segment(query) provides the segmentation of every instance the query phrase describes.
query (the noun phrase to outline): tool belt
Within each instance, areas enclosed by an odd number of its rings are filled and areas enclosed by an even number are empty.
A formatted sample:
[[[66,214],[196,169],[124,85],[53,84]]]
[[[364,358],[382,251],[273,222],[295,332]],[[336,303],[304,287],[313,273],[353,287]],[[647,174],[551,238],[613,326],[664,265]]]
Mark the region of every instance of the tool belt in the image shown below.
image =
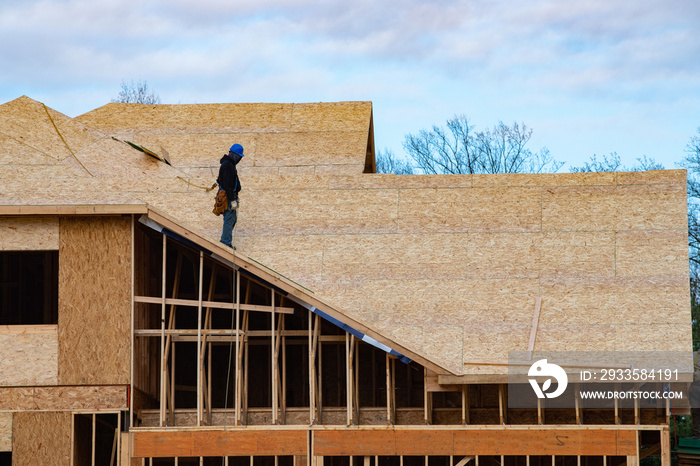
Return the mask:
[[[224,212],[229,208],[228,198],[225,191],[220,189],[215,197],[214,207],[212,212],[217,216],[221,215]],[[233,199],[230,206],[231,210],[236,210],[238,207],[238,199]]]
[[[228,199],[225,190],[220,189],[215,197],[214,207],[212,212],[217,216],[221,215],[225,211],[228,209]]]

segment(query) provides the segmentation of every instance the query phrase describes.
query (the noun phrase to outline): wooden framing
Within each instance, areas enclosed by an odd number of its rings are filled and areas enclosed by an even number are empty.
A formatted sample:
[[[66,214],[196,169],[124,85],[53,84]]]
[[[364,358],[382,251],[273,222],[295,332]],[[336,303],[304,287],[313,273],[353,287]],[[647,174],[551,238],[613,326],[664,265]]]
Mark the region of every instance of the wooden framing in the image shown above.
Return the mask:
[[[144,214],[148,213],[148,206],[145,204],[86,204],[84,205],[24,205],[18,206],[4,205],[0,206],[0,215],[4,216],[25,215],[115,215]]]
[[[635,429],[579,429],[559,426],[551,429],[524,428],[480,429],[476,428],[459,430],[441,429],[392,429],[340,430],[330,429],[313,431],[315,445],[314,454],[322,456],[343,456],[362,454],[389,456],[408,455],[522,455],[526,453],[533,455],[636,455]]]
[[[97,424],[102,420],[97,417],[111,414],[116,417],[116,424],[110,452],[110,466],[114,466],[122,464],[124,453],[123,449],[122,428],[122,417],[120,411],[112,412],[73,413],[71,417],[71,459],[70,464],[76,464],[76,455],[75,448],[78,441],[76,437],[75,422],[76,415],[86,415],[91,416],[91,433],[90,456],[90,465],[96,466],[97,446],[96,440],[97,430]]]
[[[192,307],[198,307],[199,301],[195,300],[191,300],[171,298],[165,298],[165,304]],[[202,306],[209,308],[226,309],[235,310],[235,303],[228,303],[202,300]],[[240,310],[263,312],[272,312],[273,308],[272,306],[268,306],[247,304],[240,304]],[[160,304],[163,300],[159,298],[141,296],[135,296],[133,301],[140,303],[145,303]],[[279,314],[294,314],[294,308],[283,307],[277,307],[274,311]]]
[[[325,456],[404,456],[444,455],[446,451],[458,462],[478,464],[478,455],[545,455],[554,457],[564,455],[628,456],[632,462],[638,455],[637,431],[618,424],[618,430],[597,426],[583,426],[580,399],[576,398],[576,426],[545,426],[544,407],[540,403],[537,410],[539,426],[508,426],[507,392],[504,383],[496,385],[497,422],[503,429],[495,429],[488,426],[469,427],[470,417],[482,408],[478,401],[470,408],[468,386],[460,379],[446,387],[442,382],[448,377],[423,368],[423,422],[430,428],[410,429],[396,428],[396,357],[385,354],[384,380],[385,400],[365,411],[360,406],[359,390],[361,374],[359,350],[361,342],[351,333],[323,335],[320,315],[308,310],[308,327],[287,329],[284,318],[296,312],[294,307],[284,307],[284,298],[272,288],[265,285],[269,298],[261,299],[259,289],[255,305],[249,302],[252,280],[248,280],[242,300],[240,271],[234,271],[235,285],[233,302],[216,301],[214,286],[215,269],[209,281],[209,290],[204,290],[204,253],[199,251],[197,300],[178,298],[174,289],[171,299],[165,295],[165,274],[160,297],[134,296],[133,303],[160,304],[160,329],[148,328],[133,330],[137,338],[161,338],[161,384],[160,426],[174,425],[174,361],[176,341],[197,341],[197,393],[195,425],[202,428],[171,428],[161,435],[153,431],[133,428],[134,449],[139,441],[144,459],[170,451],[166,456],[258,456],[264,453],[254,451],[266,441],[264,436],[276,432],[292,432],[296,429],[277,429],[287,423],[286,345],[306,344],[308,349],[309,430],[299,430],[308,437],[303,448],[294,452],[293,456],[307,456],[309,463],[317,463]],[[242,435],[241,427],[219,429],[203,426],[216,424],[214,416],[221,420],[221,410],[214,411],[212,403],[212,383],[211,348],[215,343],[230,343],[235,350],[235,368],[233,382],[235,386],[234,426],[248,426],[248,440],[257,447],[228,448],[233,435]],[[345,404],[326,413],[337,420],[342,413],[347,430],[321,426],[324,411],[323,394],[322,342],[345,345]],[[270,408],[248,408],[249,387],[255,386],[249,376],[251,345],[269,347],[269,397]],[[462,399],[454,410],[465,430],[448,429],[434,424],[445,420],[435,415],[434,403],[443,399],[432,395],[442,391],[456,391]],[[173,312],[176,306],[188,307],[197,312],[197,329],[178,329]],[[211,328],[211,309],[231,310],[232,328]],[[389,428],[382,429],[360,426],[361,415],[365,416],[375,410]],[[252,313],[263,312],[270,315],[267,328],[261,328],[258,317],[253,331],[249,329]],[[258,419],[268,409],[270,426],[265,429],[250,425],[250,418]],[[205,450],[200,441],[205,432],[212,437]],[[165,267],[167,239],[164,243],[163,270],[173,270]],[[165,306],[171,306],[170,320]],[[267,448],[263,456],[273,455]],[[178,264],[175,281],[179,280]],[[342,348],[339,359],[342,364]]]
[[[448,455],[460,459],[456,464],[466,464],[473,460],[478,464],[478,456],[534,456],[551,456],[553,461],[558,456],[583,456],[626,456],[629,464],[638,464],[638,427],[596,426],[582,428],[560,425],[537,428],[532,426],[483,426],[464,429],[407,427],[377,428],[327,428],[313,427],[309,429],[287,428],[181,429],[135,429],[132,433],[133,458],[219,456],[274,456],[281,455],[310,456],[318,459],[327,456],[409,456]],[[658,430],[662,436],[661,452],[663,464],[667,464],[664,456],[670,458],[670,445],[664,437],[668,438],[668,427],[648,427],[644,430]]]
[[[183,430],[171,429],[166,431],[146,431],[134,432],[132,439],[133,449],[133,457],[139,458],[158,457],[189,457],[210,456],[307,455],[307,430],[301,430]]]

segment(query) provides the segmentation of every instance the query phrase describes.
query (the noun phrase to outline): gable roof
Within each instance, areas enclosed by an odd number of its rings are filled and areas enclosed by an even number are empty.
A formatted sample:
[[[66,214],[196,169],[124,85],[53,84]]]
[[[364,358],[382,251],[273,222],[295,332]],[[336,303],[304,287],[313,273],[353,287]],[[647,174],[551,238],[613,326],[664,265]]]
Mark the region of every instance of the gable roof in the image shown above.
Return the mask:
[[[23,98],[0,107],[0,134],[8,143],[0,159],[0,213],[17,213],[29,207],[90,205],[153,212],[212,247],[220,235],[221,219],[211,214],[213,191],[209,190],[217,175],[219,155],[245,135],[251,142],[239,167],[242,186],[238,225],[235,230],[236,260],[256,263],[299,287],[324,310],[442,374],[469,375],[504,373],[509,350],[689,350],[691,346],[686,218],[685,171],[527,175],[398,176],[364,173],[371,136],[371,106],[366,103],[312,104],[247,104],[135,107],[130,104],[110,104],[73,120],[50,110],[57,127],[51,125],[43,104]],[[298,156],[291,161],[264,144],[285,128],[301,140],[315,143],[294,145]],[[171,157],[172,167],[130,147],[126,139],[158,152],[161,143]],[[364,141],[346,145],[348,156],[338,155],[329,135]]]
[[[372,134],[372,108],[370,102],[339,102],[307,104],[223,104],[153,105],[111,103],[75,118],[80,122],[122,139],[127,139],[156,151],[164,149],[170,156],[174,165],[193,175],[208,175],[218,170],[218,159],[234,141],[244,145],[248,172],[257,174],[316,173],[348,174],[374,170],[374,152]]]

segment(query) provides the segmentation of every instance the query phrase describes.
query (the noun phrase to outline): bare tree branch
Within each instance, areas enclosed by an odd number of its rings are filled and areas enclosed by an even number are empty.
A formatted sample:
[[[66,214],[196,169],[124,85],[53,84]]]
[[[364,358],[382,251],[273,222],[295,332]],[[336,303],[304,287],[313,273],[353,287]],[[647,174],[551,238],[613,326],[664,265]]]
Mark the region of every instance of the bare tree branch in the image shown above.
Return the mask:
[[[447,121],[446,127],[433,126],[431,131],[421,130],[417,135],[406,134],[403,145],[409,156],[414,162],[418,171],[422,173],[435,174],[511,173],[530,172],[534,173],[555,172],[564,164],[555,161],[545,147],[535,154],[526,147],[533,132],[523,124],[514,123],[510,126],[500,122],[491,129],[475,132],[466,115],[456,115]]]
[[[117,97],[111,100],[111,102],[126,103],[139,103],[144,104],[157,105],[161,103],[160,97],[148,88],[148,85],[146,81],[128,82],[122,81],[121,89]]]

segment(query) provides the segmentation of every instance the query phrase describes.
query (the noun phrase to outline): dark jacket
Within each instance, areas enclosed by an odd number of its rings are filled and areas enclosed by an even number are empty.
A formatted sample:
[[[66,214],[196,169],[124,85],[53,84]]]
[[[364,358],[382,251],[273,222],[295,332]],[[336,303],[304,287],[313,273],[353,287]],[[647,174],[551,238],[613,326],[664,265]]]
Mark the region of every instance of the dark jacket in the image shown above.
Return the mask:
[[[241,189],[241,187],[237,172],[236,165],[241,159],[241,156],[230,151],[229,154],[223,156],[220,161],[221,164],[217,181],[218,184],[221,189],[225,190],[229,201],[238,200],[238,193]]]

